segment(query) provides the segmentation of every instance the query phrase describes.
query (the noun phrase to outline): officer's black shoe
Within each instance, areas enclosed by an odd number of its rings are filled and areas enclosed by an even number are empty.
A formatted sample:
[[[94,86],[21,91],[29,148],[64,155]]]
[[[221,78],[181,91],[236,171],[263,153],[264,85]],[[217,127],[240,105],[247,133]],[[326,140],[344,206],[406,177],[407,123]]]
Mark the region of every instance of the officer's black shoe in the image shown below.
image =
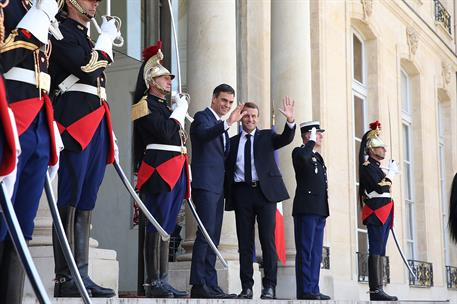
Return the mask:
[[[178,290],[172,286],[166,281],[162,280],[161,282],[164,289],[165,289],[172,293],[174,298],[185,298],[189,296],[189,293],[186,291],[182,291]]]
[[[321,300],[321,298],[319,294],[307,293],[303,293],[299,296],[297,296],[297,299],[302,300]]]
[[[319,294],[320,300],[331,300],[331,297],[327,295],[320,293]]]
[[[55,278],[54,295],[54,297],[57,298],[63,297],[68,298],[78,297],[77,298],[81,297],[81,295],[74,280],[70,278],[65,277]],[[92,294],[90,290],[87,290],[89,296],[92,297]]]
[[[225,299],[230,299],[237,298],[237,295],[235,294],[230,294],[226,293],[218,286],[211,286],[210,288],[220,297],[218,298]]]
[[[110,298],[115,296],[115,293],[113,289],[103,287],[98,285],[94,282],[88,277],[83,278],[83,279],[86,289],[90,291],[92,295],[92,297],[99,298]]]
[[[370,301],[398,301],[398,298],[395,296],[391,296],[386,293],[381,289],[373,291],[370,291]]]
[[[214,299],[219,298],[218,294],[214,292],[211,288],[206,285],[193,285],[191,289],[191,298],[193,298]]]
[[[272,287],[266,287],[262,289],[261,297],[259,298],[264,299],[275,299],[275,289]]]
[[[253,292],[251,288],[244,288],[246,289],[242,289],[241,293],[238,296],[239,299],[252,299],[253,297]]]
[[[165,288],[164,287],[160,281],[156,281],[149,284],[144,284],[145,290],[145,296],[148,298],[173,298],[173,293]]]

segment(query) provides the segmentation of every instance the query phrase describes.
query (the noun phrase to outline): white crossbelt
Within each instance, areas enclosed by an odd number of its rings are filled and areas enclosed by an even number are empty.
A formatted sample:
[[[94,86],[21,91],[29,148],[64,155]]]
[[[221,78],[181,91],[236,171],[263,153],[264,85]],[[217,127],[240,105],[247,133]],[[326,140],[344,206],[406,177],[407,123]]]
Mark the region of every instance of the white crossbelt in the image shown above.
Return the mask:
[[[373,198],[391,198],[391,194],[387,192],[388,193],[384,193],[380,194],[375,191],[373,191],[369,193],[368,193],[365,191],[366,196],[370,199]]]
[[[51,83],[51,78],[49,74],[42,72],[39,73],[39,78],[37,84],[37,79],[35,71],[18,67],[12,67],[8,72],[3,75],[5,79],[23,82],[26,83],[37,86],[39,85],[42,90],[49,92]]]
[[[102,99],[106,100],[106,92],[105,88],[101,87],[99,88],[94,86],[83,84],[77,83],[68,88],[65,92],[75,91],[82,92],[83,92],[95,95]]]
[[[146,147],[147,150],[157,150],[166,151],[177,152],[185,154],[187,154],[187,148],[184,146],[167,145],[163,144],[148,144]]]

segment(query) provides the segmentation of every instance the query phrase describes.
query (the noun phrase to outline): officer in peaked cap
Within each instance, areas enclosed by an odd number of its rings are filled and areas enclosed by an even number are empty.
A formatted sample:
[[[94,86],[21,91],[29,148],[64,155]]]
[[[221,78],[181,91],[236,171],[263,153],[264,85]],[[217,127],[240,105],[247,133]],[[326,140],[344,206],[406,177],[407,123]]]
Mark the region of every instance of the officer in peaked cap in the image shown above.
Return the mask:
[[[296,277],[297,299],[320,300],[329,300],[330,297],[321,293],[319,289],[319,280],[323,241],[324,230],[326,219],[329,215],[328,196],[327,169],[322,156],[315,150],[320,148],[323,140],[323,133],[325,130],[321,129],[319,121],[308,121],[300,124],[301,133],[303,144],[293,150],[292,157],[297,185],[294,199],[293,208],[295,239],[295,243],[297,252],[296,257]]]
[[[398,164],[393,160],[389,162],[388,170],[385,174],[380,166],[385,157],[386,150],[386,146],[380,137],[381,125],[378,120],[370,124],[370,130],[365,133],[362,139],[359,154],[359,169],[360,179],[359,192],[360,200],[363,205],[362,212],[362,217],[363,223],[367,226],[369,246],[369,256],[368,263],[370,298],[371,301],[398,301],[397,297],[389,295],[383,291],[383,257],[385,256],[387,239],[389,235],[389,231],[393,224],[393,215],[394,205],[391,195],[392,180],[399,172]]]

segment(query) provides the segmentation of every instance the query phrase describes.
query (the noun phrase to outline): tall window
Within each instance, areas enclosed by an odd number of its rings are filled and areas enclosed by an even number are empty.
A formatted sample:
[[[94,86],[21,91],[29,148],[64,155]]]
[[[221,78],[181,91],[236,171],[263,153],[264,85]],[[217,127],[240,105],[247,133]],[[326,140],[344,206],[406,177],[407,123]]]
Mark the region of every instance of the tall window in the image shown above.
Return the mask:
[[[366,73],[367,67],[364,43],[360,36],[353,32],[352,41],[352,96],[353,102],[354,134],[353,134],[355,158],[356,181],[357,221],[357,229],[358,251],[363,253],[368,251],[367,231],[365,226],[363,225],[361,215],[362,214],[358,196],[359,182],[359,165],[358,156],[361,140],[366,129],[367,125],[367,80]]]
[[[412,118],[411,95],[411,79],[405,71],[401,70],[401,91],[402,113],[402,126],[403,148],[403,175],[405,192],[404,190],[406,209],[406,223],[407,255],[409,259],[415,259],[416,253],[415,203],[414,179],[413,170],[413,151],[412,128]]]
[[[449,202],[447,189],[448,189],[447,183],[446,176],[445,139],[445,132],[446,128],[445,124],[446,120],[445,110],[443,102],[438,102],[438,109],[439,139],[439,160],[440,172],[439,170],[440,178],[440,197],[442,208],[443,235],[444,252],[445,262],[446,265],[450,265],[449,240],[449,235],[447,223],[448,215],[448,202]]]

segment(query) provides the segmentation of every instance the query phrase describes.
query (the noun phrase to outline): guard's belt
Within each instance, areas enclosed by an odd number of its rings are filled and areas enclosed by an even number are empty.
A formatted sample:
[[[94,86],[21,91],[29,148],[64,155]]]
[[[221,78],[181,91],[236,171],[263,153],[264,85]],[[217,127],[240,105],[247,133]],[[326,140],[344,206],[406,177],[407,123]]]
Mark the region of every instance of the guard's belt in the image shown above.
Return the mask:
[[[99,88],[94,86],[83,84],[77,83],[72,86],[62,93],[73,91],[82,92],[98,96],[101,99],[106,100],[107,98],[106,92],[105,88],[101,87]]]
[[[391,194],[389,192],[383,193],[380,194],[375,191],[373,191],[369,193],[368,194],[365,190],[365,194],[369,199],[376,198],[391,198]]]
[[[51,83],[51,78],[49,74],[40,71],[38,78],[35,71],[18,67],[12,67],[8,72],[3,75],[5,79],[17,81],[26,83],[34,85],[38,87],[47,92],[49,92]]]
[[[178,152],[183,154],[187,154],[187,148],[184,146],[167,145],[163,144],[148,144],[146,147],[147,150],[158,150],[165,151]]]

